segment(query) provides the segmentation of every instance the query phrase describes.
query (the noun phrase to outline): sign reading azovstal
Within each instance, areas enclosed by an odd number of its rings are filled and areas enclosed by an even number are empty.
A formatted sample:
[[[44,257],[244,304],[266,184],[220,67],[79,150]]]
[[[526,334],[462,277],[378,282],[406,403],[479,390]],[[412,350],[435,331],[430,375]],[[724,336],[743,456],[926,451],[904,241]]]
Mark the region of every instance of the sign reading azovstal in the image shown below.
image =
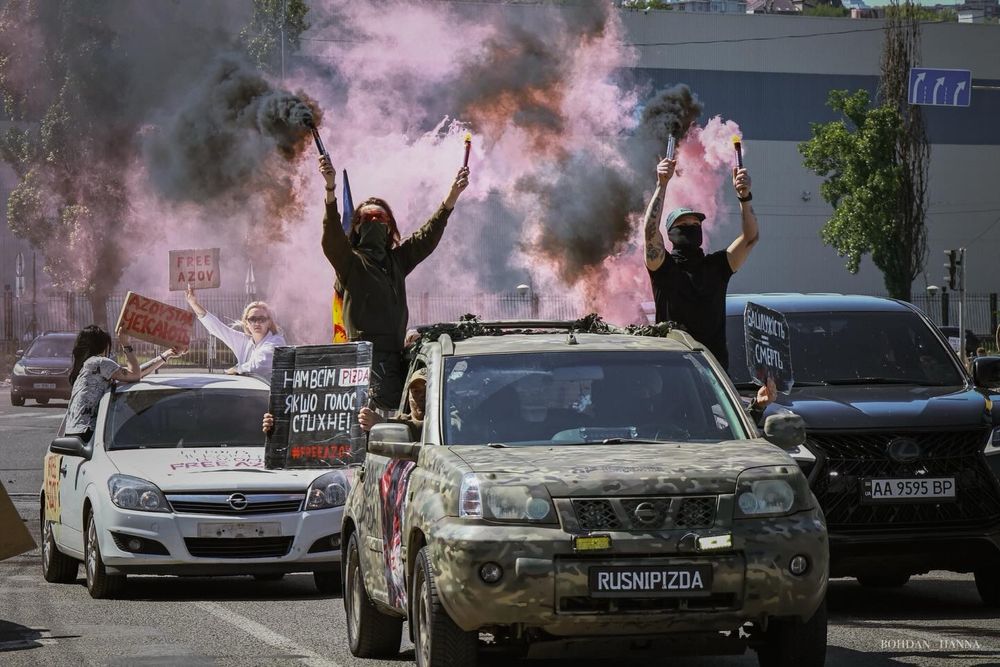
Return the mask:
[[[752,379],[763,386],[769,377],[773,379],[779,392],[788,393],[792,388],[794,381],[790,348],[790,337],[788,325],[784,314],[749,301],[745,306],[744,319],[747,366]]]
[[[341,467],[363,461],[365,450],[365,435],[357,420],[358,410],[366,404],[373,348],[369,341],[353,343],[278,347],[275,351],[271,379],[270,412],[274,417],[274,426],[265,447],[265,467],[269,469]]]

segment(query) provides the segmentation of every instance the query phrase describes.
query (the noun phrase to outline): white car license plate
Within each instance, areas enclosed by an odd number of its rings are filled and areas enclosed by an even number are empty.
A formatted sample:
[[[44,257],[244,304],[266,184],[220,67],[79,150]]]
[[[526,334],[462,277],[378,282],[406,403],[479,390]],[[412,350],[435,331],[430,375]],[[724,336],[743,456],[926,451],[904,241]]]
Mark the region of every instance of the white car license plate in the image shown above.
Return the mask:
[[[956,496],[956,489],[955,478],[867,478],[862,480],[862,503],[874,503],[898,501],[910,502],[933,501],[953,501]]]
[[[276,537],[281,535],[281,524],[277,522],[237,523],[198,523],[198,538],[247,538]]]
[[[53,383],[34,383],[33,386],[36,389],[55,389],[57,384]]]

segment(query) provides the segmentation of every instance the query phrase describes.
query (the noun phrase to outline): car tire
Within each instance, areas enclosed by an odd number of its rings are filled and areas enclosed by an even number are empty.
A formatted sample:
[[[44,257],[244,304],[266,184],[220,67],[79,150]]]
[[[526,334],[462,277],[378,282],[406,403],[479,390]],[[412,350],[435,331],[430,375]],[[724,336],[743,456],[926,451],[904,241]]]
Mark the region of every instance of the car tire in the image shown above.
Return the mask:
[[[910,578],[910,574],[883,574],[879,575],[862,575],[857,577],[859,584],[866,588],[899,588],[905,586],[908,582]]]
[[[456,625],[441,604],[429,560],[429,548],[425,546],[418,553],[414,569],[410,597],[412,613],[409,619],[413,629],[413,637],[417,667],[475,667],[478,655],[478,633],[463,630]]]
[[[320,593],[328,595],[341,595],[343,591],[342,580],[342,576],[340,571],[313,571],[314,581],[316,587]]]
[[[825,663],[827,640],[827,613],[825,599],[809,621],[803,622],[798,619],[773,619],[770,623],[764,639],[764,644],[756,649],[760,667],[822,667]]]
[[[70,584],[76,581],[78,573],[79,561],[60,552],[55,544],[51,521],[43,518],[41,535],[42,543],[42,560],[43,578],[50,583]]]
[[[344,570],[344,580],[346,590],[343,596],[345,609],[349,648],[354,656],[364,658],[389,658],[399,654],[402,636],[402,619],[389,616],[380,612],[371,600],[365,587],[360,558],[357,533],[353,532],[349,540]]]
[[[35,400],[37,404],[42,405],[46,405],[48,404],[50,399],[48,398],[36,398]]]
[[[1000,573],[995,569],[986,567],[975,570],[975,581],[977,589],[984,604],[990,608],[1000,608]]]
[[[107,573],[100,551],[94,514],[91,512],[88,517],[87,524],[87,530],[84,545],[86,580],[88,591],[91,597],[97,599],[110,599],[115,597],[123,587],[125,582],[125,575],[111,575]]]
[[[256,581],[261,582],[274,582],[282,580],[285,576],[284,573],[267,573],[265,574],[254,574],[253,576]]]
[[[21,396],[16,396],[12,393],[10,397],[11,402],[12,406],[19,407],[24,406],[25,402],[25,398]]]

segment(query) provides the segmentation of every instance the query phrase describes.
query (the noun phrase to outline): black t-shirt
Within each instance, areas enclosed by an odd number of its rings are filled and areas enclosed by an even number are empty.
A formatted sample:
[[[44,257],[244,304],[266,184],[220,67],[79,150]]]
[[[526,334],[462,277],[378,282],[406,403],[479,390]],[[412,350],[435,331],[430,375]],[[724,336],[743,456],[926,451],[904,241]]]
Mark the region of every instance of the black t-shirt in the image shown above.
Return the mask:
[[[657,322],[671,320],[680,325],[697,340],[708,348],[724,368],[728,368],[728,355],[725,332],[725,300],[728,284],[733,272],[730,266],[726,250],[721,250],[695,260],[679,261],[671,254],[666,255],[663,264],[655,271],[649,271],[655,301]]]

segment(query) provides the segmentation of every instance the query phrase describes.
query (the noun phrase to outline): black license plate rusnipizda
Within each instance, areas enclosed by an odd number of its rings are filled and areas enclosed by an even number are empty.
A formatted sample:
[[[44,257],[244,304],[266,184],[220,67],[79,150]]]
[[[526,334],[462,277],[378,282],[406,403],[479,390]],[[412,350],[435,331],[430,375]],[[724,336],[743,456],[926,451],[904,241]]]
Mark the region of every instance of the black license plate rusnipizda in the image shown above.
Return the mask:
[[[711,565],[680,565],[678,566],[590,566],[589,571],[589,592],[592,597],[687,597],[711,595],[712,569]]]

